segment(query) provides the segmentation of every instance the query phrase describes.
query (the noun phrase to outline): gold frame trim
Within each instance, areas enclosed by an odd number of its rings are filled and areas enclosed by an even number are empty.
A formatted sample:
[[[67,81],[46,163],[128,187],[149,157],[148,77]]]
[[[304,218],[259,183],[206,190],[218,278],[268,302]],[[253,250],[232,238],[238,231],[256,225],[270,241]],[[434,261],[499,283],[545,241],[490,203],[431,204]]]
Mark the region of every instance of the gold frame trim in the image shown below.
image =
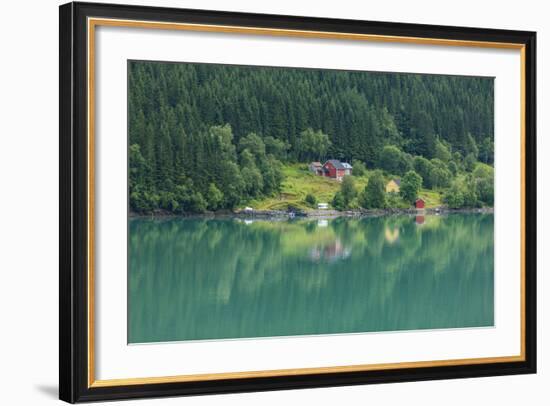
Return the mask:
[[[526,91],[526,49],[525,44],[412,37],[299,30],[235,26],[160,22],[98,18],[89,18],[87,22],[88,60],[88,220],[88,271],[87,275],[88,291],[88,388],[113,387],[118,386],[236,379],[303,375],[386,370],[401,368],[415,368],[520,362],[526,360],[525,287],[525,181]],[[95,186],[95,31],[96,26],[124,27],[203,32],[210,32],[308,38],[350,40],[440,46],[453,46],[520,50],[520,110],[521,200],[521,225],[520,314],[520,354],[515,356],[489,357],[443,360],[324,367],[217,373],[100,380],[95,380],[95,336],[94,332],[95,320],[95,280],[94,273],[95,209],[94,204]]]

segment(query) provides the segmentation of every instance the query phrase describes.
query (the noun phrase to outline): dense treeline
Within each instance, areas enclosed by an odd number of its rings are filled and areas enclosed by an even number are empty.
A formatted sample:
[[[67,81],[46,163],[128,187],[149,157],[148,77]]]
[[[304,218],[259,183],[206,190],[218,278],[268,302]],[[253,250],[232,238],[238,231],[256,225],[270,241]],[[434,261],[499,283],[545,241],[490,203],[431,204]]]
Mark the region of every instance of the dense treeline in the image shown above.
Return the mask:
[[[281,162],[319,160],[337,158],[401,176],[412,169],[421,175],[424,188],[450,187],[452,178],[463,172],[473,172],[478,161],[493,165],[493,79],[451,76],[228,66],[201,64],[178,64],[147,62],[130,62],[129,72],[130,205],[133,211],[144,212],[161,209],[177,212],[229,209],[245,201],[276,193],[282,179]]]

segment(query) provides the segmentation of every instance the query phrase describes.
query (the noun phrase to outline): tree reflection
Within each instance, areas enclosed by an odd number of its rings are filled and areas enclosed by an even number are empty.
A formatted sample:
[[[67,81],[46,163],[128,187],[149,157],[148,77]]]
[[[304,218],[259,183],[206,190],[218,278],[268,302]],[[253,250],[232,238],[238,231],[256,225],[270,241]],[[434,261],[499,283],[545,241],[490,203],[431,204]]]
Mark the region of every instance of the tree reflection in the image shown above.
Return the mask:
[[[420,228],[417,216],[393,216],[374,218],[339,218],[328,220],[255,221],[247,223],[233,219],[131,219],[129,227],[129,342],[147,342],[198,339],[379,331],[411,329],[485,326],[493,324],[493,215],[424,216]]]

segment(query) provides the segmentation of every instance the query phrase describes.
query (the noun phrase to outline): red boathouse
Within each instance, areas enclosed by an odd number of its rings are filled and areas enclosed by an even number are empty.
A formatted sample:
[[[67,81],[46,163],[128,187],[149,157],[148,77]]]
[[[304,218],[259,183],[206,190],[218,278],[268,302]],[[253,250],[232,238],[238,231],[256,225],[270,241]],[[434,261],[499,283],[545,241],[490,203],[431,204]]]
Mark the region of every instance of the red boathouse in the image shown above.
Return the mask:
[[[418,209],[424,209],[425,207],[425,201],[423,199],[419,198],[415,201],[415,208]]]

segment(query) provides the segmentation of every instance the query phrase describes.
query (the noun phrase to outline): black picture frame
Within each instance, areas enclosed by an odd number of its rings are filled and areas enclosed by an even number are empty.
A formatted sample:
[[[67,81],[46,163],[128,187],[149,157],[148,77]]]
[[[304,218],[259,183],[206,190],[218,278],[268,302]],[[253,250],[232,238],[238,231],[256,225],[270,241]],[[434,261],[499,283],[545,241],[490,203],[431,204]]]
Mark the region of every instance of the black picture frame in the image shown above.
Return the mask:
[[[60,190],[59,315],[60,319],[59,336],[59,398],[68,402],[75,402],[184,395],[228,393],[380,383],[535,373],[536,366],[536,33],[533,32],[333,19],[135,6],[73,2],[60,6],[60,29],[59,42],[60,58],[59,95],[60,150],[59,171]],[[408,368],[396,369],[212,380],[208,381],[157,383],[94,387],[89,385],[88,374],[88,280],[86,276],[88,261],[88,239],[87,138],[87,17],[237,26],[379,35],[420,38],[519,44],[525,47],[525,68],[524,144],[525,150],[524,218],[525,238],[524,265],[525,270],[524,291],[524,311],[525,357],[522,361]]]

